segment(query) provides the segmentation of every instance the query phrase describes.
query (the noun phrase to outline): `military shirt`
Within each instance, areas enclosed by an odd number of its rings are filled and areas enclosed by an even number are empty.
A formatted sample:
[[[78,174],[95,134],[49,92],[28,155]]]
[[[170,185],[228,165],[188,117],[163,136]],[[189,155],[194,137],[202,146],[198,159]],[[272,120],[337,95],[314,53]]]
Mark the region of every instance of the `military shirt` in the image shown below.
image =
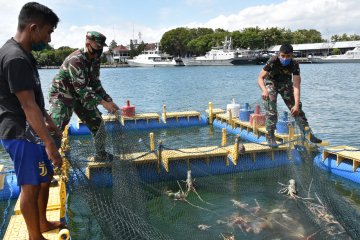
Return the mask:
[[[95,59],[89,60],[86,55],[83,48],[75,51],[66,58],[60,68],[58,73],[54,78],[49,93],[49,98],[53,99],[57,99],[63,102],[67,106],[72,106],[76,100],[80,101],[85,108],[92,109],[98,105],[99,105],[102,99],[106,101],[112,101],[111,97],[105,91],[99,79],[100,71],[100,61]]]
[[[263,69],[264,70],[268,73],[265,78],[267,80],[278,82],[292,81],[292,76],[295,75],[300,75],[300,71],[299,64],[296,60],[292,59],[290,63],[286,66],[283,66],[277,56],[273,56],[275,57],[270,58],[267,62]]]

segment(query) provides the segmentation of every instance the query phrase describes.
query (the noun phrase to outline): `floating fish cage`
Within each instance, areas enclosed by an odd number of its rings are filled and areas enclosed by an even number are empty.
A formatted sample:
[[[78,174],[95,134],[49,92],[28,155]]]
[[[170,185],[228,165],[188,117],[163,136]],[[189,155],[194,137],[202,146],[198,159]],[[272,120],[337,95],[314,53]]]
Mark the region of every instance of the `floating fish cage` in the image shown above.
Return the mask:
[[[358,150],[342,146],[336,149],[324,148],[312,144],[288,117],[283,113],[277,127],[276,138],[278,146],[270,148],[265,141],[267,132],[264,126],[264,114],[257,109],[253,110],[247,105],[241,108],[234,103],[227,111],[214,108],[210,103],[205,115],[195,111],[167,112],[165,106],[162,113],[146,113],[129,116],[104,116],[104,126],[96,136],[92,136],[84,123],[70,125],[64,139],[62,148],[65,162],[61,177],[66,185],[66,197],[64,202],[64,189],[60,195],[59,210],[68,224],[73,239],[306,239],[324,239],[335,238],[348,239],[360,237],[360,223],[352,220],[359,217],[359,210],[344,202],[339,186],[334,187],[326,171],[337,174],[346,163],[347,174],[339,175],[357,183],[358,176]],[[103,157],[95,155],[98,140],[105,142],[107,155]],[[231,111],[238,111],[235,117]]]

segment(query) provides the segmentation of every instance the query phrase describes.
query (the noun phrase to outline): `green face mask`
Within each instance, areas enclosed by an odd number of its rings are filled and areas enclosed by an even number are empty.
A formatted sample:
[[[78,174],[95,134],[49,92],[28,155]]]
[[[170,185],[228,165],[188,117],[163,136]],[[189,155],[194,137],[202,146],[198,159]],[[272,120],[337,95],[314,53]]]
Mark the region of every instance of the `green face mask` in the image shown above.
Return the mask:
[[[32,47],[31,45],[33,51],[41,51],[45,49],[46,48],[46,44],[42,41],[39,43],[32,43]]]
[[[38,42],[40,43],[32,43],[32,44],[31,46],[33,51],[41,51],[45,49],[46,48],[46,44],[42,41]],[[38,34],[40,34],[39,29],[38,30]]]

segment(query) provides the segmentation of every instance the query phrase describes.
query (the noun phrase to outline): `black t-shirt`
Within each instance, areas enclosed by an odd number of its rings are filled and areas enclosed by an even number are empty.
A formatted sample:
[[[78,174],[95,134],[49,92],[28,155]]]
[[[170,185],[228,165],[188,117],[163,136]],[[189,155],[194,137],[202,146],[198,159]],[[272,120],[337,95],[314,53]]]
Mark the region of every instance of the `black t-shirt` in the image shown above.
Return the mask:
[[[31,142],[40,143],[40,139],[31,128],[27,122],[25,114],[18,99],[14,93],[25,90],[34,90],[35,100],[43,114],[45,113],[45,105],[38,72],[36,65],[36,61],[31,53],[27,53],[13,38],[6,42],[0,50],[0,139],[25,139]]]

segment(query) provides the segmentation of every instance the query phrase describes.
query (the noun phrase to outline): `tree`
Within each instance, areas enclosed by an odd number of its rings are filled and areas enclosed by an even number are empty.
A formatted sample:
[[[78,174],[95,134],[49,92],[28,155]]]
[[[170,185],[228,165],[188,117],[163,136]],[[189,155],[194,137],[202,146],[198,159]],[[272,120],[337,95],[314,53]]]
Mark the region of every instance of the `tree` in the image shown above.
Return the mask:
[[[337,55],[341,54],[341,53],[340,49],[336,48],[334,48],[333,50],[332,48],[331,54],[333,55]]]
[[[132,58],[137,55],[135,46],[132,39],[130,41],[130,46],[129,57]]]
[[[297,44],[310,43],[317,43],[326,41],[324,40],[323,40],[320,32],[314,29],[300,29],[292,33],[293,38],[293,42]]]
[[[187,44],[192,40],[191,31],[187,28],[177,28],[175,29],[174,29],[164,33],[160,42],[162,52],[163,51],[174,56],[185,56],[187,53]]]
[[[112,54],[112,50],[117,47],[117,44],[115,40],[112,40],[110,44],[109,45],[109,50]]]

